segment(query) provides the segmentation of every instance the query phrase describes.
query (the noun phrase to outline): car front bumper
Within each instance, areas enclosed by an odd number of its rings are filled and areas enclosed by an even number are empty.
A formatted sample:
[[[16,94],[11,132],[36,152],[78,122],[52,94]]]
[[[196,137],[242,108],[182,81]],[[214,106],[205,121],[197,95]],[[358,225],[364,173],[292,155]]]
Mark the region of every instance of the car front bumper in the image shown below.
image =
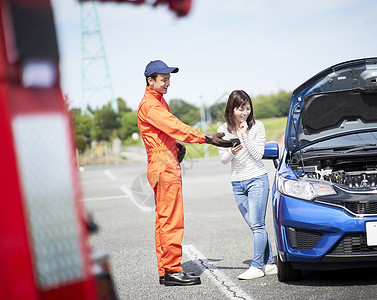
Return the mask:
[[[274,196],[279,198],[274,203],[274,218],[278,253],[282,261],[290,261],[293,266],[308,265],[307,268],[314,269],[334,269],[346,266],[351,267],[362,267],[364,263],[372,266],[375,262],[377,267],[377,246],[368,246],[366,236],[366,222],[377,222],[377,217],[356,217],[350,214],[341,208],[298,199],[283,195],[277,192]]]

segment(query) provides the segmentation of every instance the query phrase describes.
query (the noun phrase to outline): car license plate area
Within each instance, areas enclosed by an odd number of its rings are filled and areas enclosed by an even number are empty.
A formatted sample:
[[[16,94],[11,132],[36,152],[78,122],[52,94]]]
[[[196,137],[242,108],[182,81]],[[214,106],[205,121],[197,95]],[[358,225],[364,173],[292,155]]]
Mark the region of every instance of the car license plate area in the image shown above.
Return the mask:
[[[366,227],[367,245],[370,246],[376,246],[377,244],[377,222],[368,222],[366,223]]]

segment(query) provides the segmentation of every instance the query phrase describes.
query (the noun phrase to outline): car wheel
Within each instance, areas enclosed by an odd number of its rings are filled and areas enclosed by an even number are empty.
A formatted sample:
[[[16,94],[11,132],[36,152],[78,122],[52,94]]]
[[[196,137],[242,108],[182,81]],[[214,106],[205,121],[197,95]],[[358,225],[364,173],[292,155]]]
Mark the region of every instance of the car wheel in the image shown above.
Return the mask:
[[[289,281],[293,281],[301,279],[302,275],[302,270],[293,269],[290,262],[283,262],[280,258],[278,254],[277,256],[278,278],[278,280],[281,282]]]

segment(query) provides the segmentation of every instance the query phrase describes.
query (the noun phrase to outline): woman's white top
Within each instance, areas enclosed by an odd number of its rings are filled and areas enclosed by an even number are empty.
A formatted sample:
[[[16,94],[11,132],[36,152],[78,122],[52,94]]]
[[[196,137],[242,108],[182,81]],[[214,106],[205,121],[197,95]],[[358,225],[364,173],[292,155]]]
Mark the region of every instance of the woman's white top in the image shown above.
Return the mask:
[[[230,148],[226,148],[218,147],[220,160],[224,164],[231,162],[231,181],[241,181],[257,177],[267,173],[262,160],[266,137],[265,129],[263,123],[260,121],[256,120],[255,124],[247,132],[247,138],[238,137],[240,140],[243,147],[240,151],[233,155]],[[224,140],[228,140],[236,137],[227,130],[227,123],[223,123],[218,129],[217,132],[221,132],[225,133]]]

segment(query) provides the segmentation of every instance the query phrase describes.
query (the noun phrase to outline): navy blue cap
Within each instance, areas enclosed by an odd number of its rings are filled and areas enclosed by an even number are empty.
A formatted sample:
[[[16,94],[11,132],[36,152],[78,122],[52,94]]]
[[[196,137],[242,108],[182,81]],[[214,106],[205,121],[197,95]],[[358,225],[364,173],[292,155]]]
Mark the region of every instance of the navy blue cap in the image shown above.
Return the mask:
[[[179,68],[175,67],[168,67],[165,63],[160,60],[154,60],[156,61],[152,61],[146,66],[144,74],[146,78],[147,77],[148,77],[155,73],[163,74],[172,73],[177,73],[179,70]]]

